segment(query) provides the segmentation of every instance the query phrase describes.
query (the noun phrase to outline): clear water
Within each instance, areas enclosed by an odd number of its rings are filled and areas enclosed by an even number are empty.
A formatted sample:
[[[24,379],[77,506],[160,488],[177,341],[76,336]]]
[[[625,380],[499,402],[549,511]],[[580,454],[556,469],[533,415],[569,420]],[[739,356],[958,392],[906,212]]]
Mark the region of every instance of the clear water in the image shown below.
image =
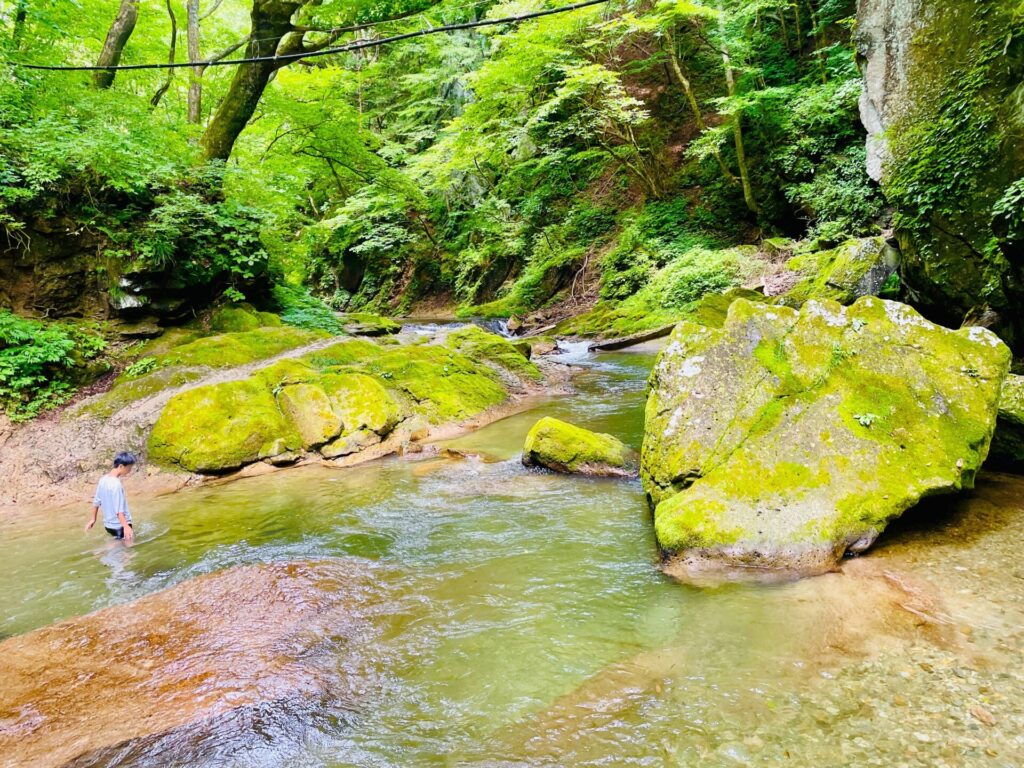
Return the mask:
[[[592,358],[568,351],[589,367],[577,380],[579,395],[559,398],[448,443],[471,457],[391,459],[344,470],[301,468],[135,504],[140,543],[131,551],[80,531],[80,520],[63,512],[24,514],[0,523],[0,635],[12,635],[133,598],[233,565],[267,561],[352,557],[380,564],[383,609],[371,643],[339,651],[338,664],[362,670],[364,693],[343,715],[282,707],[274,716],[182,731],[156,753],[126,752],[98,764],[139,765],[454,766],[637,766],[744,765],[1017,766],[1024,749],[1024,569],[1018,563],[1017,532],[1024,517],[1024,482],[999,476],[986,479],[973,499],[935,503],[881,541],[878,551],[839,574],[789,584],[696,589],[675,584],[659,572],[648,512],[639,483],[565,477],[524,469],[517,458],[527,429],[543,414],[615,434],[638,448],[642,433],[643,392],[652,354],[623,352]]]

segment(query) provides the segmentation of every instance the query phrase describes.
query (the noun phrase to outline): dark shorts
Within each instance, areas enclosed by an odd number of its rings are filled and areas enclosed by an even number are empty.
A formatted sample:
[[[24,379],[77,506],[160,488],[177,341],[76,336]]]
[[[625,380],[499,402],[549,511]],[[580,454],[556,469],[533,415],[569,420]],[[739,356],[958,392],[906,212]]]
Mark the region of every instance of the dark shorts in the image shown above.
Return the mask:
[[[124,539],[124,531],[123,527],[113,528],[105,527],[106,532],[117,539]]]

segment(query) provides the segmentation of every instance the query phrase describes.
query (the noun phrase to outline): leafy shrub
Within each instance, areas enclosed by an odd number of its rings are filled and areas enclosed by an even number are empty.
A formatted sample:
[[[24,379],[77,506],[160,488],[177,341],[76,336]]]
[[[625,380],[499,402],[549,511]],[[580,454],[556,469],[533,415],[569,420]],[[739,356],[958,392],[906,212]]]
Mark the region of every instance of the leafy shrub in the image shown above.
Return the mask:
[[[665,308],[681,308],[702,298],[705,294],[723,291],[740,283],[748,268],[748,263],[740,251],[736,249],[714,250],[696,248],[671,262],[664,268],[656,273],[641,294],[649,305]]]
[[[342,334],[342,325],[336,314],[326,304],[300,288],[280,284],[273,287],[272,294],[275,310],[286,324],[305,329],[319,329],[336,334]]]
[[[23,421],[38,415],[41,411],[65,403],[74,392],[66,377],[74,362],[75,338],[66,328],[16,316],[7,310],[0,310],[0,405],[13,422]]]
[[[128,378],[137,378],[147,374],[155,370],[158,366],[157,358],[149,356],[136,360],[125,368],[124,372],[124,376]]]

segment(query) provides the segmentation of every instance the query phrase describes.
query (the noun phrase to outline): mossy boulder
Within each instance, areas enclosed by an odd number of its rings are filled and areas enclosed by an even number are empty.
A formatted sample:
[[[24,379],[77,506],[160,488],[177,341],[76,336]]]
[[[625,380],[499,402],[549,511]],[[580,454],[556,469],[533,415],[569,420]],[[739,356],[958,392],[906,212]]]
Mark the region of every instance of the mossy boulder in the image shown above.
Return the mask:
[[[710,328],[720,328],[724,325],[729,309],[733,302],[739,299],[761,303],[769,301],[763,294],[753,290],[742,288],[734,288],[724,292],[708,294],[686,311],[684,319]]]
[[[239,468],[269,454],[271,447],[280,439],[288,450],[299,447],[304,441],[279,408],[273,393],[255,378],[198,387],[176,394],[164,408],[151,433],[148,444],[148,458],[156,464],[174,465],[196,472],[223,472]]]
[[[276,356],[290,350],[330,337],[326,332],[284,326],[280,327],[264,327],[251,331],[225,333],[201,338],[172,348],[164,355],[158,356],[158,362],[171,365],[220,368],[238,366]]]
[[[286,386],[280,389],[277,395],[278,404],[281,410],[300,436],[304,448],[315,448],[328,442],[340,434],[342,429],[342,422],[323,388],[315,384],[304,383]]]
[[[376,357],[365,364],[365,370],[376,377],[386,386],[401,393],[407,400],[412,411],[425,417],[432,423],[460,422],[508,400],[508,391],[500,375],[485,365],[441,345],[420,344],[400,347],[380,347]]]
[[[1000,399],[997,427],[992,443],[989,462],[993,467],[1018,471],[1024,469],[1024,376],[1010,375],[1004,381]]]
[[[223,305],[215,310],[210,317],[210,329],[217,333],[250,331],[265,327],[279,327],[283,325],[280,317],[273,313],[256,310],[252,305],[245,303]]]
[[[320,384],[327,395],[331,407],[343,424],[343,431],[346,435],[365,428],[380,435],[388,434],[401,419],[403,414],[398,404],[386,389],[375,379],[366,375],[355,373],[329,373],[320,378]]]
[[[612,435],[597,433],[551,417],[544,417],[531,428],[526,438],[522,460],[525,466],[540,466],[559,472],[604,477],[636,477],[636,465],[632,450]]]
[[[397,334],[401,329],[401,325],[397,322],[388,318],[368,313],[350,313],[339,316],[342,327],[346,333],[356,336],[376,337]]]
[[[817,573],[828,569],[845,553],[866,549],[892,520],[924,496],[968,489],[987,454],[995,425],[1001,384],[1011,362],[1008,348],[991,332],[977,328],[950,331],[928,322],[906,305],[867,296],[846,309],[835,302],[809,301],[801,311],[736,300],[721,330],[681,323],[658,359],[651,377],[641,469],[645,489],[655,508],[655,531],[673,574],[685,576],[704,569],[755,568]]]
[[[532,351],[528,343],[514,343],[502,337],[487,331],[475,325],[467,325],[448,334],[446,345],[463,355],[475,360],[485,360],[499,366],[520,378],[538,381],[542,378],[541,372],[530,360]]]
[[[830,250],[802,253],[795,256],[786,263],[786,267],[800,275],[800,281],[780,297],[780,301],[786,305],[798,308],[810,299],[833,300],[847,305],[864,296],[877,296],[887,281],[899,268],[899,252],[881,237],[850,240]]]
[[[352,338],[298,357],[283,358],[257,368],[246,380],[198,387],[175,395],[161,413],[150,437],[150,460],[199,472],[224,472],[261,459],[277,463],[298,460],[300,448],[333,458],[353,453],[381,441],[402,420],[413,417],[437,424],[463,421],[507,400],[511,384],[482,358],[473,359],[441,344],[387,345]],[[257,332],[229,333],[199,341],[234,338],[289,329],[264,328]],[[165,368],[137,381],[136,388],[169,372],[189,369]],[[317,331],[311,338],[325,338]]]

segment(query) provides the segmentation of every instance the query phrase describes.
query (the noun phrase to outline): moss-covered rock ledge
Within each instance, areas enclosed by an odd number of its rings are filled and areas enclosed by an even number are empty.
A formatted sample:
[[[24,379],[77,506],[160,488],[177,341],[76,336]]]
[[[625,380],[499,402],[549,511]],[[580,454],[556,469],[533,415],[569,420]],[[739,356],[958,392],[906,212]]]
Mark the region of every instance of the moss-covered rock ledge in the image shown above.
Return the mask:
[[[170,400],[160,415],[148,439],[148,458],[158,464],[201,473],[223,473],[263,460],[280,465],[306,456],[339,459],[383,442],[401,425],[411,434],[434,425],[458,423],[507,402],[514,393],[529,390],[543,378],[539,369],[508,341],[476,328],[451,334],[445,343],[400,345],[360,339],[344,340],[306,355],[273,363],[244,379],[201,386],[181,392]]]
[[[1010,351],[993,333],[976,327],[953,331],[931,324],[906,305],[867,297],[846,308],[834,302],[808,302],[801,311],[738,300],[731,306],[723,329],[680,324],[655,366],[647,405],[641,475],[655,510],[655,529],[672,574],[685,578],[709,569],[765,569],[811,573],[829,570],[843,554],[860,552],[872,544],[888,523],[924,496],[970,488],[988,452],[995,426],[1001,386],[1010,365]]]

